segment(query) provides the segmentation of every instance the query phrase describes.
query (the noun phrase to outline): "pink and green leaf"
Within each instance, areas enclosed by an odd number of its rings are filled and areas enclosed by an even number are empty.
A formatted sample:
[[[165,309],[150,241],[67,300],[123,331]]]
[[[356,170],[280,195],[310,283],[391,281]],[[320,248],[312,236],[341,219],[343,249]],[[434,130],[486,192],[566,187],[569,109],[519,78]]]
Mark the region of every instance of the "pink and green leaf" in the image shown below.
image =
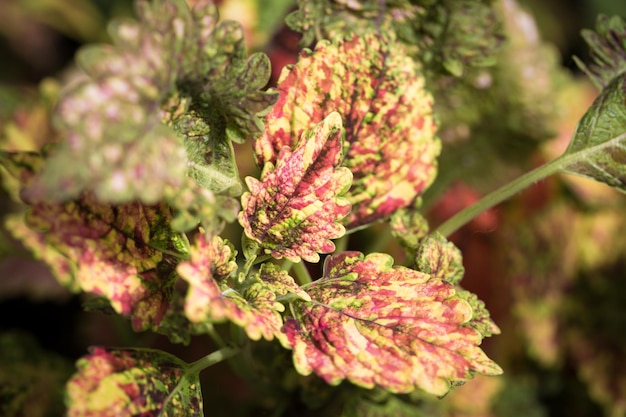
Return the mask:
[[[221,322],[227,320],[243,328],[252,340],[266,339],[271,340],[275,337],[284,344],[285,340],[281,329],[283,322],[281,314],[284,310],[284,305],[277,301],[277,296],[293,293],[303,299],[307,299],[306,293],[297,287],[293,279],[273,265],[267,264],[262,265],[260,271],[238,288],[231,287],[225,278],[233,274],[236,268],[233,249],[217,236],[208,241],[202,234],[192,249],[190,260],[180,264],[177,269],[180,276],[190,284],[185,301],[185,314],[192,323],[202,323]]]
[[[202,415],[202,398],[198,372],[187,372],[189,365],[176,357],[165,352],[149,349],[115,350],[96,347],[87,355],[77,362],[78,371],[66,384],[68,417],[89,416],[99,417],[148,416],[167,416]]]
[[[442,279],[404,267],[394,267],[391,256],[376,253],[365,256],[358,252],[345,252],[327,258],[324,267],[324,277],[305,288],[314,301],[294,303],[295,317],[287,319],[284,330],[294,351],[294,363],[297,370],[304,376],[314,372],[330,384],[337,384],[346,379],[360,386],[369,388],[377,386],[395,393],[407,393],[417,388],[436,395],[445,395],[453,384],[461,383],[471,378],[474,373],[493,375],[501,374],[502,370],[479,348],[483,335],[470,325],[473,315],[471,305],[458,295],[454,286]]]
[[[171,220],[170,209],[164,204],[145,206],[137,202],[120,205],[112,205],[96,201],[94,195],[86,193],[75,200],[64,203],[44,201],[27,202],[29,206],[24,216],[10,218],[11,230],[39,258],[47,263],[60,282],[72,290],[88,292],[105,297],[117,313],[130,317],[136,331],[157,327],[167,307],[172,284],[168,274],[176,260],[167,253],[176,251],[174,242],[179,236],[170,230],[169,225]],[[35,177],[40,166],[41,156],[35,154],[5,153],[1,161],[8,170],[26,185]]]
[[[282,148],[276,159],[276,166],[268,162],[265,166],[260,180],[250,177],[245,179],[250,191],[242,196],[242,211],[239,215],[239,220],[249,238],[257,242],[264,251],[276,258],[286,258],[298,263],[302,259],[313,262],[319,261],[319,253],[328,253],[336,249],[331,239],[340,238],[345,232],[345,227],[338,222],[350,212],[350,203],[341,196],[349,188],[352,176],[347,168],[339,167],[342,159],[342,126],[339,114],[332,112],[310,131],[303,133],[300,140],[292,151],[287,145]]]
[[[412,203],[432,182],[436,174],[436,159],[440,151],[440,143],[436,135],[436,123],[433,117],[433,98],[425,89],[425,79],[418,73],[415,62],[404,55],[402,46],[391,39],[371,34],[360,37],[356,36],[332,43],[325,41],[319,42],[314,51],[306,50],[301,53],[297,64],[284,69],[278,84],[279,99],[266,118],[266,132],[255,141],[255,152],[259,166],[269,162],[275,163],[284,146],[294,149],[298,145],[302,134],[320,122],[333,110],[341,115],[346,132],[344,166],[350,169],[354,178],[347,197],[354,208],[344,222],[351,227],[368,223],[388,216],[396,210]]]

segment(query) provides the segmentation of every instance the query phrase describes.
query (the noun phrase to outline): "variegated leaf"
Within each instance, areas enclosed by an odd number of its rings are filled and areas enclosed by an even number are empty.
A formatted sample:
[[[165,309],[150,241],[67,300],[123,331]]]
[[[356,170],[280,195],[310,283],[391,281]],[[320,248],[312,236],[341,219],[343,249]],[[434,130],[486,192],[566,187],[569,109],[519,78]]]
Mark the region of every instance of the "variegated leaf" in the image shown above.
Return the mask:
[[[341,196],[349,187],[352,176],[348,168],[338,167],[342,159],[342,126],[339,113],[333,112],[309,132],[303,133],[300,141],[293,151],[285,145],[277,156],[275,168],[270,162],[266,164],[260,180],[249,177],[245,179],[250,191],[242,195],[242,211],[239,215],[239,220],[249,238],[257,242],[264,251],[276,258],[286,258],[298,263],[301,258],[316,263],[319,259],[318,253],[332,252],[335,247],[330,239],[339,238],[345,233],[344,226],[338,223],[350,210],[350,204]]]
[[[319,42],[314,51],[305,50],[301,53],[297,64],[282,71],[278,86],[280,97],[266,118],[266,132],[254,143],[258,164],[277,161],[283,146],[296,147],[302,134],[324,119],[332,111],[337,111],[343,120],[346,132],[344,166],[352,171],[354,179],[347,196],[353,207],[351,214],[344,220],[350,227],[368,223],[387,216],[399,208],[407,206],[429,186],[436,174],[436,159],[440,150],[440,141],[435,137],[436,125],[432,112],[433,98],[425,89],[425,78],[418,73],[415,62],[406,56],[401,45],[388,38],[375,34],[357,36],[332,43],[325,41]]]
[[[197,240],[196,245],[192,248],[190,261],[181,263],[177,269],[180,276],[190,284],[185,302],[185,315],[193,323],[230,321],[243,328],[252,340],[266,339],[271,340],[275,337],[285,344],[284,334],[280,331],[283,322],[281,314],[285,306],[277,301],[277,297],[291,292],[306,300],[307,296],[286,272],[271,264],[262,265],[260,271],[237,289],[232,287],[226,278],[235,272],[234,249],[218,236],[208,240],[201,234]]]
[[[181,237],[169,228],[171,218],[170,209],[164,204],[146,206],[136,202],[120,205],[112,205],[96,201],[93,194],[85,193],[75,200],[64,203],[44,201],[31,202],[25,216],[8,218],[12,233],[24,243],[39,258],[48,264],[62,284],[75,291],[80,290],[105,297],[117,313],[131,317],[134,329],[141,330],[157,327],[167,307],[172,282],[168,275],[173,269],[174,258],[163,252],[176,250],[176,241]],[[0,162],[25,185],[34,178],[41,164],[41,156],[33,153],[1,153]]]
[[[86,356],[78,360],[77,365],[78,371],[68,382],[66,386],[68,408],[67,417],[91,416],[95,417],[166,416],[202,416],[202,398],[198,372],[187,372],[188,365],[177,357],[165,352],[149,349],[115,350],[96,347]]]
[[[377,386],[395,393],[407,393],[417,388],[436,395],[444,395],[450,389],[450,385],[464,382],[475,373],[490,375],[500,374],[502,370],[479,348],[483,335],[472,326],[473,313],[471,305],[458,295],[453,285],[439,278],[404,267],[394,267],[391,256],[377,253],[366,256],[358,252],[344,252],[326,259],[323,278],[305,288],[314,301],[295,303],[295,317],[287,320],[284,330],[293,349],[295,368],[304,375],[315,372],[328,383],[335,384],[347,379],[358,385],[369,388]]]

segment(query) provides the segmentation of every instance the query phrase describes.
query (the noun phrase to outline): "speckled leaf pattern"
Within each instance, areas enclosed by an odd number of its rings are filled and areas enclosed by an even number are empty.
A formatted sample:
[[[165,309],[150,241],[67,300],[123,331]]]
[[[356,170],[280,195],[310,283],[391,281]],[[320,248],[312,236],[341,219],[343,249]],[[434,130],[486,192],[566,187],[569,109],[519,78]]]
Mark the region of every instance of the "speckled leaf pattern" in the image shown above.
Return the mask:
[[[411,269],[394,265],[390,255],[375,253],[365,256],[358,252],[343,252],[327,258],[324,267],[324,277],[305,288],[314,301],[295,303],[295,317],[287,320],[284,330],[292,347],[295,366],[300,373],[306,375],[315,372],[329,384],[337,384],[346,379],[360,386],[369,388],[377,386],[395,393],[407,393],[417,388],[436,395],[444,395],[450,390],[450,386],[470,379],[474,373],[493,375],[502,373],[501,368],[486,356],[479,346],[483,337],[479,331],[469,325],[473,315],[471,306],[456,294],[454,286],[445,281]]]
[[[562,171],[591,178],[611,186],[625,193],[626,191],[626,74],[621,74],[606,86],[580,121],[573,138],[564,154],[559,161]]]
[[[284,69],[278,83],[280,97],[266,118],[266,133],[255,141],[255,151],[259,164],[276,161],[284,145],[295,149],[303,132],[320,122],[332,111],[337,111],[342,118],[346,133],[344,166],[352,171],[354,179],[347,196],[353,207],[345,222],[350,227],[368,223],[386,217],[399,208],[407,206],[429,186],[436,174],[436,159],[440,150],[440,141],[435,137],[436,125],[432,112],[433,98],[425,89],[423,76],[417,71],[415,63],[405,55],[402,46],[391,39],[374,34],[333,42],[320,41],[313,51],[305,50],[300,54],[297,65]]]
[[[267,264],[262,265],[259,273],[250,280],[245,282],[240,289],[235,289],[227,279],[236,269],[233,248],[217,235],[209,240],[201,235],[192,249],[190,261],[181,263],[177,269],[180,276],[190,284],[185,303],[185,315],[193,323],[230,321],[243,328],[252,340],[266,339],[271,341],[275,337],[285,344],[285,339],[281,329],[283,321],[280,313],[284,311],[284,306],[275,299],[291,291],[306,300],[306,293],[298,289],[293,279],[273,265]]]
[[[167,307],[172,282],[166,277],[174,261],[170,255],[164,255],[164,250],[175,250],[174,245],[179,236],[169,229],[171,219],[170,210],[165,204],[147,206],[137,203],[114,205],[98,202],[92,194],[86,193],[75,200],[63,204],[43,201],[31,202],[25,216],[12,216],[8,220],[12,233],[24,243],[39,258],[48,264],[59,281],[73,291],[84,291],[105,297],[117,313],[130,317],[134,329],[143,330],[157,327]],[[31,153],[2,153],[0,160],[18,178],[26,184],[31,181],[41,163],[41,156]]]
[[[284,146],[276,157],[276,166],[269,162],[265,165],[260,181],[250,177],[245,179],[250,191],[242,195],[242,210],[239,215],[239,219],[248,237],[257,242],[264,251],[276,258],[286,258],[298,263],[301,259],[313,262],[319,261],[319,253],[330,253],[336,248],[330,239],[340,238],[345,232],[345,227],[338,222],[350,211],[350,204],[341,196],[350,186],[352,175],[346,167],[338,167],[342,159],[342,123],[338,113],[332,112],[311,130],[302,134],[301,139],[293,151],[288,146]]]
[[[448,241],[445,237],[438,233],[434,233],[423,238],[417,250],[415,258],[416,269],[432,276],[446,281],[454,285],[458,284],[462,279],[465,271],[463,264],[462,253],[453,243]]]
[[[505,39],[493,2],[489,0],[456,0],[452,1],[408,0],[383,1],[377,0],[298,0],[298,8],[286,17],[286,22],[292,29],[302,33],[301,45],[309,45],[316,39],[333,39],[347,32],[354,32],[360,34],[375,30],[385,33],[393,33],[406,48],[410,56],[430,69],[434,67],[438,73],[443,69],[455,76],[462,76],[468,69],[493,65],[496,60],[495,54]]]
[[[78,372],[69,380],[66,386],[67,393],[68,417],[90,416],[95,417],[125,417],[136,416],[155,417],[202,416],[202,397],[198,373],[186,372],[187,364],[169,353],[150,349],[138,349],[116,350],[97,347],[92,349],[89,354],[78,360],[77,365]]]

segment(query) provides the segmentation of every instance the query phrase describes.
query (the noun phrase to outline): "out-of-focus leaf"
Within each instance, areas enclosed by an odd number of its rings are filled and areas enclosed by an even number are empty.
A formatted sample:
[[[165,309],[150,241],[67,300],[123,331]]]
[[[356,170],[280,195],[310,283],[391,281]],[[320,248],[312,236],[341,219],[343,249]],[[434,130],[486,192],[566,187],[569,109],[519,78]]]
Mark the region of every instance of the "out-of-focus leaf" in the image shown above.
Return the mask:
[[[603,407],[606,416],[620,416],[626,414],[626,367],[623,358],[626,353],[626,335],[623,331],[626,317],[626,292],[622,287],[622,280],[626,272],[626,252],[621,244],[626,228],[623,216],[623,204],[617,214],[618,222],[613,222],[607,214],[597,215],[593,220],[596,225],[596,233],[603,232],[604,236],[598,238],[604,241],[613,242],[622,250],[618,253],[612,253],[614,248],[605,248],[592,267],[579,273],[576,281],[569,284],[566,302],[562,302],[558,311],[562,313],[560,326],[561,344],[573,360],[581,380],[586,385],[589,395]],[[580,251],[590,244],[580,244]]]
[[[233,288],[226,278],[234,273],[237,265],[234,261],[235,252],[233,248],[216,235],[209,241],[201,234],[191,252],[191,260],[180,264],[177,269],[180,276],[190,284],[185,301],[185,314],[192,323],[217,322],[228,320],[243,328],[252,340],[266,339],[271,340],[275,337],[285,344],[285,338],[281,331],[283,321],[280,314],[285,306],[277,301],[277,297],[292,292],[306,299],[306,294],[301,292],[288,274],[272,264],[263,264],[259,272],[237,289]]]
[[[293,348],[295,368],[304,375],[315,372],[328,383],[337,384],[345,379],[367,388],[377,386],[395,393],[410,392],[417,388],[435,395],[444,395],[449,391],[450,385],[466,381],[475,373],[496,375],[502,372],[499,366],[489,359],[478,346],[483,338],[482,334],[470,325],[474,313],[469,303],[458,296],[452,284],[418,271],[402,267],[393,267],[393,258],[384,254],[371,254],[366,257],[359,252],[346,252],[331,256],[325,263],[323,278],[304,288],[314,301],[294,304],[295,317],[287,320],[284,329]]]
[[[492,65],[495,61],[495,54],[505,39],[492,0],[446,0],[442,1],[422,0],[403,0],[391,2],[381,2],[377,0],[352,1],[338,0],[298,0],[298,9],[287,16],[286,23],[293,29],[303,34],[301,45],[306,46],[322,39],[334,39],[348,32],[355,32],[360,35],[375,30],[387,33],[393,33],[406,47],[413,58],[439,72],[444,70],[456,76],[462,75],[466,67],[478,67]]]
[[[555,162],[563,172],[579,175],[591,178],[611,186],[626,193],[626,74],[622,74],[609,83],[602,91],[600,95],[580,121],[573,138],[563,155]]]
[[[587,66],[579,57],[573,57],[576,63],[590,78],[596,87],[600,90],[604,89],[615,78],[626,72],[626,23],[622,17],[618,16],[609,17],[605,15],[601,14],[597,17],[596,27],[595,31],[584,29],[582,35],[590,49],[591,63]]]
[[[16,416],[43,417],[54,415],[63,415],[64,409],[62,391],[59,389],[71,375],[73,371],[72,363],[66,359],[51,352],[43,350],[31,335],[20,333],[3,331],[0,338],[0,415],[10,417]]]
[[[345,198],[340,197],[349,188],[352,175],[346,167],[339,167],[342,160],[342,128],[341,119],[338,113],[333,112],[309,132],[303,133],[300,141],[293,151],[287,146],[282,148],[276,159],[276,166],[267,161],[260,180],[249,177],[245,179],[250,191],[242,196],[243,209],[239,215],[239,220],[249,238],[257,242],[262,249],[276,258],[287,258],[298,263],[301,258],[316,263],[319,259],[318,253],[332,252],[335,248],[332,239],[341,237],[345,232],[344,226],[338,223],[350,211],[350,205]]]
[[[136,3],[139,20],[118,19],[109,27],[113,45],[89,45],[80,50],[76,58],[84,73],[69,83],[61,96],[56,114],[59,130],[66,140],[52,153],[41,174],[27,191],[31,198],[49,198],[61,201],[74,198],[87,189],[100,200],[119,203],[138,200],[150,205],[171,196],[171,188],[179,190],[187,186],[186,176],[190,175],[203,187],[215,193],[240,194],[241,188],[235,168],[231,140],[241,141],[262,132],[262,116],[277,97],[277,93],[262,91],[270,76],[269,61],[262,53],[247,57],[241,26],[235,22],[217,22],[217,10],[210,0],[197,1],[191,11],[184,0],[160,0],[152,2],[140,0]]]
[[[502,0],[496,8],[507,40],[497,52],[495,65],[485,68],[469,68],[461,78],[435,76],[429,85],[435,98],[434,110],[440,121],[439,135],[442,139],[443,147],[439,161],[439,173],[435,182],[427,191],[424,200],[426,206],[456,185],[460,181],[471,186],[480,194],[488,192],[514,179],[530,168],[532,155],[536,154],[539,145],[556,135],[561,114],[557,92],[570,81],[570,75],[562,66],[560,57],[555,47],[542,39],[533,15],[522,7],[517,0]]]
[[[440,148],[440,141],[435,137],[436,125],[432,111],[432,96],[424,89],[424,78],[417,73],[415,63],[405,55],[402,47],[391,38],[371,33],[361,37],[357,36],[331,43],[326,41],[319,42],[314,51],[306,50],[301,53],[297,64],[284,70],[278,84],[280,98],[266,118],[266,133],[255,141],[255,151],[259,164],[275,162],[284,145],[294,149],[304,132],[323,120],[332,111],[340,113],[346,133],[343,165],[353,173],[353,183],[347,195],[353,210],[344,222],[351,227],[365,224],[388,216],[396,210],[412,203],[433,180],[436,173],[436,161]]]
[[[203,416],[202,398],[198,373],[188,371],[189,365],[178,358],[166,352],[150,349],[129,349],[119,350],[96,347],[91,349],[89,354],[78,360],[77,365],[78,371],[66,384],[68,417],[89,416],[103,417],[108,416]]]
[[[113,205],[97,202],[92,194],[83,194],[78,199],[65,203],[42,201],[30,204],[23,221],[15,217],[11,217],[11,232],[39,257],[48,264],[61,283],[75,291],[81,290],[103,296],[110,301],[114,310],[118,313],[132,318],[133,326],[137,330],[157,327],[167,305],[168,295],[172,285],[170,274],[177,259],[163,252],[176,251],[175,242],[180,237],[169,229],[170,209],[164,204],[145,206],[139,203]],[[41,157],[31,153],[2,154],[2,164],[27,184],[34,177],[41,162]]]

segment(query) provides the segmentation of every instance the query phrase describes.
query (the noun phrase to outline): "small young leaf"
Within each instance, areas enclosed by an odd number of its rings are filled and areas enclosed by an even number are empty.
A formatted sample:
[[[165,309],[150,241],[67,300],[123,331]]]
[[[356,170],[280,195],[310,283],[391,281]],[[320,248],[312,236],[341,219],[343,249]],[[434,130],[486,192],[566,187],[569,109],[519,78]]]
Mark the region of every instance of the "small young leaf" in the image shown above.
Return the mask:
[[[333,112],[309,132],[303,134],[297,147],[292,151],[285,145],[277,157],[275,168],[271,163],[267,163],[261,175],[260,181],[250,177],[245,179],[250,191],[241,196],[243,209],[239,216],[239,220],[249,238],[258,242],[261,248],[276,258],[284,257],[298,263],[301,258],[316,263],[319,259],[318,253],[332,252],[336,246],[329,239],[340,238],[345,232],[344,226],[338,223],[350,210],[350,204],[340,196],[348,189],[352,177],[348,168],[338,167],[342,159],[342,127],[339,113]]]
[[[238,290],[229,286],[226,278],[234,272],[237,266],[234,260],[234,249],[217,236],[209,241],[201,234],[191,252],[191,260],[180,264],[177,269],[180,276],[190,284],[185,303],[185,315],[193,323],[230,321],[243,328],[252,340],[266,339],[271,341],[275,336],[284,344],[286,343],[284,335],[280,330],[283,323],[280,312],[284,311],[284,306],[276,301],[277,296],[294,293],[302,299],[308,299],[307,294],[299,288],[287,273],[272,265],[264,264],[259,271]]]
[[[590,49],[591,63],[589,67],[578,58],[574,57],[576,63],[590,78],[596,87],[600,90],[604,88],[616,77],[626,72],[626,23],[622,17],[618,16],[609,17],[601,14],[597,17],[596,28],[596,32],[589,30],[583,30],[582,35]]]
[[[399,244],[409,252],[414,252],[419,246],[423,238],[427,235],[429,228],[428,222],[419,211],[414,208],[408,207],[395,211],[390,218],[389,224],[392,236],[397,240]]]
[[[415,258],[416,269],[420,271],[428,274],[435,278],[439,278],[456,286],[463,277],[465,271],[461,252],[453,243],[448,241],[440,233],[435,233],[424,238],[417,250]]]
[[[275,163],[284,146],[295,148],[304,132],[323,120],[329,113],[336,111],[341,115],[346,132],[344,166],[350,169],[354,177],[351,188],[346,196],[352,205],[352,213],[343,221],[351,227],[369,223],[382,218],[413,202],[434,179],[436,172],[436,161],[440,148],[440,141],[435,137],[436,125],[432,112],[433,98],[425,89],[423,76],[417,73],[415,63],[405,55],[402,46],[389,38],[371,33],[361,37],[355,36],[332,43],[325,41],[319,42],[314,51],[306,50],[302,52],[296,65],[283,70],[278,85],[280,98],[266,118],[266,131],[254,144],[259,165],[269,162]]]
[[[606,86],[579,123],[573,138],[563,156],[555,161],[563,172],[584,176],[609,185],[621,191],[626,193],[626,73],[617,77]]]
[[[314,301],[295,303],[295,317],[287,320],[284,329],[294,352],[295,368],[305,376],[314,371],[328,383],[337,384],[346,378],[358,385],[369,388],[377,386],[395,393],[406,393],[418,388],[436,395],[445,395],[452,385],[470,379],[474,372],[489,375],[502,374],[501,368],[487,357],[478,346],[484,336],[470,324],[474,314],[470,305],[458,295],[452,284],[424,273],[402,267],[393,267],[393,260],[389,255],[376,253],[365,256],[358,252],[345,252],[327,258],[324,267],[324,277],[305,288]]]
[[[198,372],[187,372],[188,364],[168,353],[151,349],[131,349],[117,350],[98,347],[91,349],[90,353],[77,361],[78,371],[66,384],[68,412],[68,417],[89,416],[101,417],[110,416],[203,416],[202,399]]]

